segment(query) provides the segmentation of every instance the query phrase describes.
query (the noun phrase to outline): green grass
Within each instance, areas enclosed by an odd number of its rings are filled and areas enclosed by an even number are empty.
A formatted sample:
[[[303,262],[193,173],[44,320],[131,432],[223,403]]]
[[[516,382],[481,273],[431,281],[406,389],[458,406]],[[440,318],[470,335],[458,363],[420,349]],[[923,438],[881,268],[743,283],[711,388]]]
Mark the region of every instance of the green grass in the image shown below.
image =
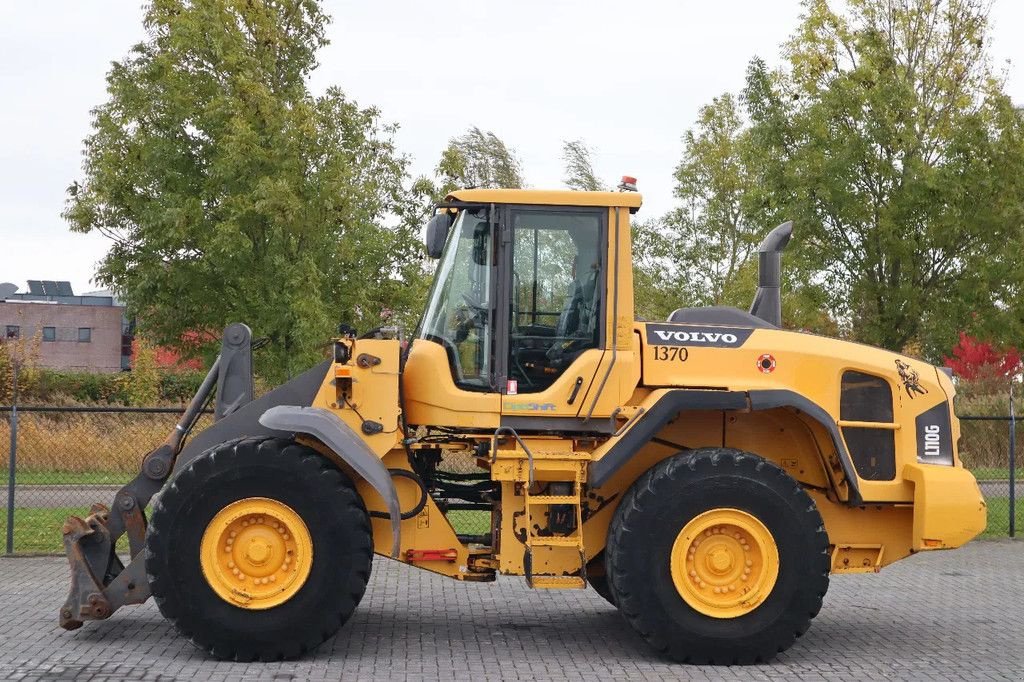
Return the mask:
[[[64,553],[61,527],[69,515],[76,515],[84,518],[88,512],[86,508],[70,507],[42,509],[15,508],[14,538],[14,553]],[[490,531],[490,513],[486,511],[457,511],[451,513],[453,525],[458,533],[473,534],[484,534]],[[0,510],[0,544],[6,541],[6,510]]]
[[[63,553],[63,544],[61,527],[69,515],[86,516],[88,509],[73,507],[42,509],[16,508],[14,514],[14,553]],[[0,529],[4,538],[6,538],[6,509],[0,515]]]
[[[1009,480],[1009,467],[977,467],[975,468],[970,468],[970,470],[977,480]],[[1017,466],[1017,471],[1016,480],[1024,484],[1024,472]]]
[[[50,509],[37,509],[19,508],[15,510],[14,547],[16,553],[63,553],[61,526],[69,515],[86,516],[88,509],[75,507],[63,507]],[[988,503],[988,525],[982,537],[1006,537],[1008,533],[1008,498],[989,498]],[[458,533],[481,534],[489,532],[490,516],[487,511],[458,511],[450,514],[453,525]],[[1024,500],[1017,499],[1016,504],[1016,528],[1018,535],[1024,536]],[[0,509],[0,538],[6,538],[6,512]]]
[[[62,527],[64,522],[71,514],[85,519],[89,509],[77,507],[60,507],[47,509],[25,508],[16,508],[14,512],[14,552],[18,554],[39,553],[53,553],[64,554]],[[7,518],[5,509],[0,511],[0,553],[6,552],[6,532]],[[119,551],[127,552],[127,537],[122,537],[118,543]]]
[[[480,510],[458,510],[449,512],[447,516],[457,534],[476,535],[486,534],[490,533],[491,515],[490,511]]]
[[[123,484],[131,480],[134,474],[122,472],[89,471],[83,472],[76,472],[55,470],[41,471],[20,471],[16,472],[16,483],[20,485],[73,484],[90,485]],[[8,475],[8,469],[0,469],[0,485],[6,484]]]
[[[988,520],[986,529],[981,537],[1007,537],[1009,530],[1009,498],[994,497],[986,499]],[[1015,534],[1019,537],[1024,535],[1024,500],[1017,498],[1015,502]]]

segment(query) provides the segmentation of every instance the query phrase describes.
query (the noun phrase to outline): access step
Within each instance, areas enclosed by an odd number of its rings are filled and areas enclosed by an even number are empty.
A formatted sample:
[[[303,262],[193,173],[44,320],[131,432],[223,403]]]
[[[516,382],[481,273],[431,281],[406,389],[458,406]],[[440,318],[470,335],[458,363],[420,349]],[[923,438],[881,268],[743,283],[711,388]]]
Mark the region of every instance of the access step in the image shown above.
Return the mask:
[[[583,577],[575,576],[561,576],[533,575],[531,579],[531,587],[538,589],[584,589],[587,584]]]
[[[531,495],[528,502],[532,505],[547,505],[562,504],[575,505],[580,501],[578,495]]]
[[[579,537],[575,536],[534,536],[530,538],[530,545],[534,547],[542,546],[553,547],[563,547],[580,548],[581,541]]]

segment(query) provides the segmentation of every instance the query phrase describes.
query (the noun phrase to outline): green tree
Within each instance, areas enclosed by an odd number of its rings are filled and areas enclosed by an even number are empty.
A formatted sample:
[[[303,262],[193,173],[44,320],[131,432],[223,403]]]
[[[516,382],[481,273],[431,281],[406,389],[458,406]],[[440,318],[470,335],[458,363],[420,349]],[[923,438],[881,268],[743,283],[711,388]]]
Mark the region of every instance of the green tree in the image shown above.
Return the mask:
[[[592,151],[583,140],[578,139],[563,142],[562,159],[565,165],[565,176],[564,183],[570,190],[581,191],[604,191],[608,188],[598,179],[592,165]]]
[[[136,337],[133,350],[134,358],[130,372],[120,375],[124,381],[124,391],[130,405],[141,406],[149,406],[156,405],[160,396],[160,386],[161,376],[156,357],[156,348],[144,338]]]
[[[688,302],[700,305],[747,305],[752,295],[751,278],[741,276],[767,226],[757,219],[764,217],[748,207],[752,183],[750,168],[752,153],[740,110],[734,97],[726,93],[700,109],[696,127],[684,133],[684,158],[675,171],[675,195],[681,205],[657,224],[655,244],[669,264],[670,281]]]
[[[314,0],[278,0],[272,3],[235,0],[152,0],[143,19],[148,37],[107,73],[108,100],[93,110],[92,132],[85,141],[83,181],[72,183],[64,215],[73,230],[106,234],[114,243],[99,267],[97,279],[121,293],[144,333],[157,344],[179,347],[187,331],[201,332],[209,349],[225,324],[241,319],[272,343],[257,355],[258,370],[272,380],[299,371],[317,359],[337,322],[343,319],[364,327],[379,325],[383,307],[410,318],[423,291],[418,228],[423,199],[407,188],[406,162],[392,143],[393,126],[382,124],[376,109],[360,107],[335,87],[314,98],[305,83],[326,40],[327,17]]]
[[[441,180],[441,198],[451,191],[468,187],[491,188],[521,188],[525,186],[520,162],[513,149],[509,147],[494,133],[474,126],[461,136],[451,139],[443,152],[436,171]]]
[[[661,318],[680,306],[726,305],[746,309],[750,304],[757,289],[757,245],[772,228],[788,219],[785,210],[769,210],[761,185],[760,169],[765,165],[764,151],[756,142],[739,101],[727,92],[699,110],[697,124],[683,135],[683,159],[675,171],[675,195],[680,205],[665,216],[640,222],[634,227],[635,278],[639,312],[650,318]],[[823,310],[823,293],[788,251],[785,256],[783,321],[785,326],[829,333],[837,331],[834,321]]]
[[[806,1],[800,26],[785,47],[786,69],[773,72],[759,59],[750,64],[744,98],[753,124],[749,132],[760,155],[752,204],[760,204],[765,215],[792,218],[797,225],[796,257],[808,281],[820,282],[826,304],[853,338],[896,350],[916,346],[936,358],[954,343],[958,329],[969,329],[997,339],[1020,335],[1020,308],[1012,304],[1021,292],[1021,266],[1017,253],[1021,239],[1024,157],[1024,120],[1008,99],[987,55],[987,3],[982,0],[851,0],[840,13],[821,0]]]

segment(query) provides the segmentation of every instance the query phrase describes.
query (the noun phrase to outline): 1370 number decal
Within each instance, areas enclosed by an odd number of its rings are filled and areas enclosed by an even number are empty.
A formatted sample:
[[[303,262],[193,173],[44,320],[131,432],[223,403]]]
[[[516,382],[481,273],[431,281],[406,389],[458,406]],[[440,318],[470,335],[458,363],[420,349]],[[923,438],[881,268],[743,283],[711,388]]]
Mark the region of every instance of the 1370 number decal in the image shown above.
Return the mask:
[[[655,360],[664,360],[684,362],[688,359],[688,350],[686,347],[674,346],[653,346],[654,356]]]

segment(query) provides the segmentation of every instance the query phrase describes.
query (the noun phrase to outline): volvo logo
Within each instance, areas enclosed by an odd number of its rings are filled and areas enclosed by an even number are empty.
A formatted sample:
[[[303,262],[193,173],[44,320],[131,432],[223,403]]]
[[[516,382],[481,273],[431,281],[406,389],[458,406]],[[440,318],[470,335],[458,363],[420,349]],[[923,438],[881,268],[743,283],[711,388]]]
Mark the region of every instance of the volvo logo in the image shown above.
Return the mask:
[[[729,333],[706,332],[698,331],[694,332],[678,331],[673,332],[661,330],[655,330],[655,333],[661,341],[672,341],[715,344],[720,342],[731,345],[737,343],[738,340],[735,334]]]
[[[714,327],[674,324],[646,324],[646,336],[648,345],[657,345],[703,347],[716,347],[733,348],[742,346],[752,333],[753,329],[748,329],[732,327]]]

